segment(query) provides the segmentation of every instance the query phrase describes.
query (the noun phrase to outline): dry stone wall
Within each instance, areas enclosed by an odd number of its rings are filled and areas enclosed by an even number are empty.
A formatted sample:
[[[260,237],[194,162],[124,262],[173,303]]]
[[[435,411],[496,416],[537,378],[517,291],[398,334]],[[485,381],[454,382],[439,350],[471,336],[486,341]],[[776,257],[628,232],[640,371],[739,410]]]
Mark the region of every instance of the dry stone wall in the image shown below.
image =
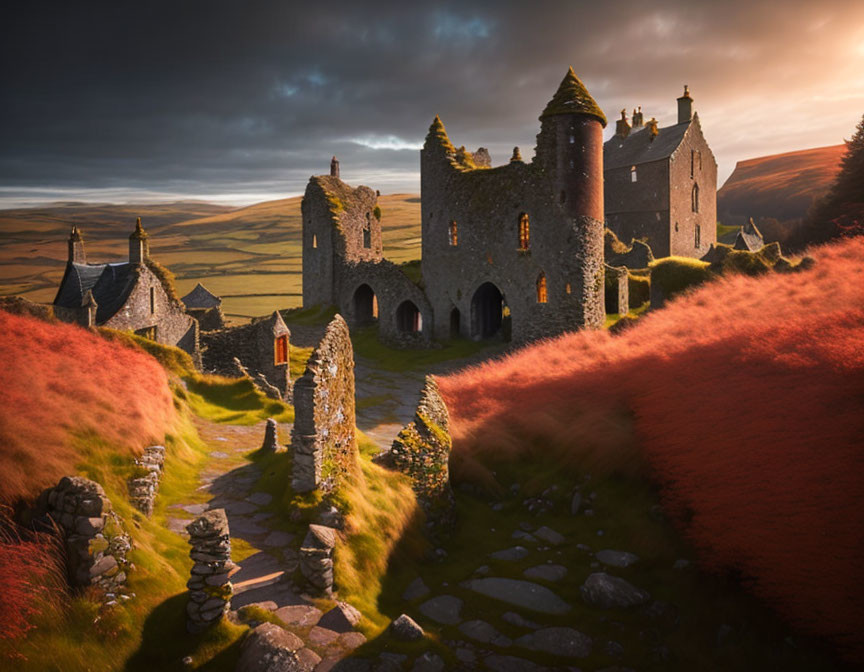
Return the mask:
[[[340,315],[336,315],[326,329],[324,337],[310,357],[304,375],[295,382],[294,391],[295,422],[292,434],[293,463],[292,486],[297,493],[319,489],[326,493],[331,492],[356,468],[357,450],[355,431],[355,395],[353,350],[347,324]]]
[[[82,477],[63,477],[58,485],[43,492],[37,504],[37,517],[48,518],[63,530],[67,561],[68,576],[71,587],[97,586],[108,592],[114,592],[124,584],[130,565],[126,557],[131,547],[131,541],[100,484]]]
[[[433,523],[439,524],[451,520],[454,500],[449,478],[449,460],[452,444],[449,425],[449,412],[433,376],[428,376],[417,407],[414,420],[399,433],[389,452],[384,454],[379,461],[385,466],[403,472],[410,477],[419,502]]]
[[[128,484],[129,498],[131,503],[146,516],[152,515],[156,496],[164,465],[165,455],[165,446],[155,445],[147,447],[141,457],[136,460],[136,466],[145,474],[129,479]]]
[[[333,528],[321,525],[311,524],[301,546],[299,564],[301,573],[308,585],[313,591],[325,595],[331,595],[334,587],[333,556],[335,547],[338,540],[337,531]]]
[[[190,536],[189,542],[192,547],[189,555],[195,563],[191,570],[191,577],[187,583],[189,590],[189,601],[187,605],[187,630],[191,633],[199,633],[217,623],[229,609],[233,588],[229,578],[236,565],[230,560],[231,550],[228,522],[224,509],[216,509],[207,512],[188,525],[186,529]]]

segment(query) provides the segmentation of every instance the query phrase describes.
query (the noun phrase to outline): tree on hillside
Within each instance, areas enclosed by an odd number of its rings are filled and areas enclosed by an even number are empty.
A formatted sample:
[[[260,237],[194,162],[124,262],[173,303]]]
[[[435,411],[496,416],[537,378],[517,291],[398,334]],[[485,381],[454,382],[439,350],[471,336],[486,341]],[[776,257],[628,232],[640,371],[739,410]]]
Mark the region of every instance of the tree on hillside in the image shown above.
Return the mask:
[[[841,167],[828,193],[815,203],[808,216],[802,232],[806,239],[804,243],[819,243],[836,237],[859,235],[864,234],[864,117],[863,115],[851,140],[846,141],[846,151],[841,160]]]

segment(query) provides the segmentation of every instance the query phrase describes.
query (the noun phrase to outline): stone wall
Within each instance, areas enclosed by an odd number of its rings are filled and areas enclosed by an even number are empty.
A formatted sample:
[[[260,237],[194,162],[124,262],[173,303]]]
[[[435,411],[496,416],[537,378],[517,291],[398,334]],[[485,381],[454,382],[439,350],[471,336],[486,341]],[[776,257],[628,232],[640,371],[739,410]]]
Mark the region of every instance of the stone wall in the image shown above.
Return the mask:
[[[279,391],[279,399],[291,399],[290,372],[290,332],[277,310],[272,315],[255,320],[249,324],[201,334],[201,341],[204,346],[203,367],[205,372],[234,377],[244,374],[238,371],[233,359],[239,360],[242,368],[254,380],[260,376]],[[276,339],[283,336],[289,340],[289,360],[282,364],[276,364]]]
[[[308,585],[314,592],[328,596],[332,595],[334,586],[333,557],[335,547],[338,540],[337,531],[333,528],[321,525],[311,524],[301,546],[299,560],[299,566],[301,573]]]
[[[410,477],[418,500],[433,522],[438,523],[449,520],[452,516],[454,501],[449,478],[449,460],[452,444],[449,428],[449,412],[433,377],[427,376],[413,421],[401,430],[389,451],[376,460],[384,466],[403,472]]]
[[[224,509],[216,509],[207,512],[189,524],[186,528],[190,536],[189,542],[191,546],[190,556],[195,563],[191,570],[191,577],[187,583],[189,600],[187,607],[187,630],[191,633],[199,633],[219,622],[230,607],[230,601],[233,591],[229,576],[238,568],[230,559],[231,551],[230,536],[227,517]]]
[[[154,445],[147,447],[141,457],[135,460],[136,467],[145,473],[129,479],[128,484],[129,498],[134,507],[149,517],[153,511],[156,496],[163,469],[165,457],[165,446]]]
[[[201,331],[212,331],[225,328],[225,324],[224,315],[221,306],[216,306],[209,308],[186,308],[187,314],[197,321]]]
[[[647,238],[652,249],[660,256],[668,256],[670,248],[669,173],[669,161],[661,160],[649,163],[637,165],[637,183],[631,181],[631,167],[627,166],[606,170],[605,177],[606,217],[607,225],[618,237],[622,243],[629,245],[635,239]]]
[[[292,434],[293,465],[292,486],[296,492],[307,492],[318,488],[327,493],[336,488],[348,474],[356,469],[357,451],[355,432],[355,394],[353,349],[347,324],[340,315],[336,315],[326,329],[324,336],[310,357],[304,375],[294,383],[295,422]]]
[[[629,312],[629,276],[627,268],[623,267],[614,267],[607,265],[605,267],[605,293],[606,313],[624,315]]]
[[[126,556],[131,547],[131,540],[124,530],[122,521],[115,512],[101,485],[84,477],[63,477],[55,487],[42,491],[36,506],[36,517],[53,521],[63,532],[67,559],[68,578],[72,587],[96,586],[107,592],[114,592],[125,583],[127,572],[130,566]]]

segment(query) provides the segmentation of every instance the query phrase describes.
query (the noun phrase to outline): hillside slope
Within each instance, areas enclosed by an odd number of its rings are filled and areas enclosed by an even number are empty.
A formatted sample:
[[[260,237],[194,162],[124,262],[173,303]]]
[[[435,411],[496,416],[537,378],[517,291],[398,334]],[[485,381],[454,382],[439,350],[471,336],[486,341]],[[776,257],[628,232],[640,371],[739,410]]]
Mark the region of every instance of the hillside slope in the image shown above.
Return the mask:
[[[497,488],[490,461],[556,454],[564,471],[644,473],[659,485],[665,508],[697,550],[703,567],[740,576],[753,592],[802,631],[829,638],[851,660],[864,660],[864,639],[857,624],[864,622],[864,588],[859,577],[864,550],[862,496],[864,401],[864,239],[837,243],[814,250],[815,268],[801,273],[722,277],[676,300],[616,337],[603,332],[574,333],[520,350],[499,362],[486,364],[441,380],[455,426],[453,474]]]
[[[776,219],[781,223],[799,219],[804,216],[814,201],[826,193],[839,168],[839,162],[846,146],[840,145],[803,150],[739,161],[734,171],[717,193],[718,218],[724,225],[742,225],[748,217]],[[765,233],[773,234],[773,230]]]
[[[82,228],[88,258],[94,262],[122,259],[128,254],[127,239],[138,215],[151,235],[152,256],[175,272],[179,291],[184,294],[200,282],[225,299],[223,306],[229,318],[242,319],[300,305],[302,278],[300,196],[233,208],[203,203],[183,203],[140,206],[65,204],[40,208],[0,211],[0,295],[21,294],[33,301],[52,302],[66,262],[66,240],[72,224]],[[420,200],[412,194],[381,195],[379,201],[383,214],[385,255],[397,263],[420,257]]]

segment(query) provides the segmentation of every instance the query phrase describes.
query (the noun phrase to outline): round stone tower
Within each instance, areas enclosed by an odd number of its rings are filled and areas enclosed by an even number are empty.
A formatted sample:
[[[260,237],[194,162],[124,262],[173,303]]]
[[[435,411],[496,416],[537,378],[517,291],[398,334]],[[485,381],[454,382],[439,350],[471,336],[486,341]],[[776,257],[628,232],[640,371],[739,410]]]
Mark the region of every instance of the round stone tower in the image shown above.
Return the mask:
[[[557,91],[540,116],[541,126],[537,147],[537,160],[552,180],[555,196],[567,216],[574,217],[586,216],[602,222],[604,218],[603,187],[603,130],[607,122],[604,113],[575,74],[571,66],[561,83]]]

